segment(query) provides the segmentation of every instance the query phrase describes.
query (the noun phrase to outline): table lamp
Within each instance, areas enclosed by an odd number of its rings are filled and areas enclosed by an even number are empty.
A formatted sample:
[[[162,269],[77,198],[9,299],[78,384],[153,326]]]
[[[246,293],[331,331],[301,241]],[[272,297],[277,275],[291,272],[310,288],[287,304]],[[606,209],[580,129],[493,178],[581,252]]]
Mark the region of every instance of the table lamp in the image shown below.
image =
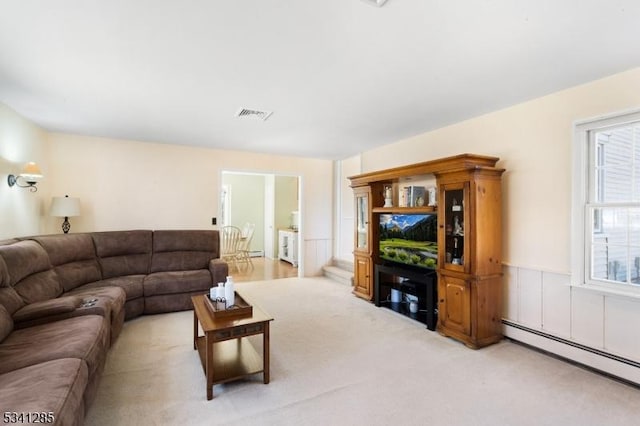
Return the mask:
[[[64,220],[62,224],[62,229],[65,234],[69,232],[70,228],[70,224],[67,218],[81,215],[80,214],[80,205],[79,198],[66,196],[64,197],[53,197],[51,205],[50,214],[51,216],[60,217],[64,217]]]

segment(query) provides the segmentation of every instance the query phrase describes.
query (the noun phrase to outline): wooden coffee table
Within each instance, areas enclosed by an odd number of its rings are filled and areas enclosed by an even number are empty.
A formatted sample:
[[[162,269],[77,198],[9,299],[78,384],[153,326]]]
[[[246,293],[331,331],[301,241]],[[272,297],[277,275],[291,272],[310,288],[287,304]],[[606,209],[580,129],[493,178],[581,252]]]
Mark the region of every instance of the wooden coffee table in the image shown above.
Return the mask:
[[[214,318],[213,314],[206,305],[205,295],[197,295],[191,297],[194,308],[194,349],[198,350],[206,378],[207,400],[211,400],[213,396],[213,385],[239,379],[259,373],[263,373],[264,384],[268,384],[270,380],[269,367],[269,324],[273,319],[254,304],[252,315],[241,317]],[[255,350],[247,336],[263,334],[262,356]],[[199,325],[203,332],[203,336],[199,336]]]

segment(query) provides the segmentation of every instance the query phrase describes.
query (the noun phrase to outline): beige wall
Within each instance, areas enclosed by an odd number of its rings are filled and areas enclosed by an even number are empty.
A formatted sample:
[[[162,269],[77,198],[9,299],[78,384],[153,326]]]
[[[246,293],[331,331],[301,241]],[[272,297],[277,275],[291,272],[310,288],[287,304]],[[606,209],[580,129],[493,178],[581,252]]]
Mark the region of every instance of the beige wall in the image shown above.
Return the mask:
[[[506,169],[503,186],[505,205],[504,261],[509,264],[543,269],[556,272],[570,272],[571,193],[571,146],[573,142],[573,121],[640,107],[640,92],[632,89],[640,84],[640,68],[570,89],[389,145],[362,154],[363,172],[426,160],[467,152],[497,156],[501,158],[499,166]]]
[[[41,214],[44,208],[45,202],[49,197],[51,183],[46,140],[46,132],[22,117],[6,106],[0,103],[0,239],[17,236],[41,234],[44,230],[44,222]],[[38,184],[38,191],[33,193],[28,190],[15,186],[10,188],[7,183],[8,174],[19,174],[24,164],[30,161],[35,161],[40,167],[45,177],[43,181]]]
[[[126,229],[211,229],[211,216],[218,216],[221,170],[270,173],[302,176],[308,196],[302,197],[302,222],[307,225],[302,249],[305,262],[304,275],[321,275],[321,267],[329,261],[330,255],[325,248],[332,240],[332,225],[330,220],[332,201],[332,161],[289,157],[162,144],[100,138],[54,133],[49,135],[50,194],[75,196],[81,199],[82,216],[71,219],[72,232]],[[60,232],[59,219],[46,217],[46,232]]]
[[[504,258],[505,263],[567,273],[570,269],[570,226],[573,125],[575,121],[640,107],[640,92],[632,89],[640,84],[640,69],[634,70],[547,96],[363,153],[362,158],[364,172],[467,152],[498,156],[501,160],[498,166],[506,168],[503,183],[505,207]]]
[[[211,217],[219,215],[219,184],[222,170],[300,176],[301,193],[300,220],[302,230],[300,274],[307,276],[321,275],[323,266],[331,260],[332,234],[333,176],[332,161],[200,148],[46,132],[0,103],[0,239],[47,233],[59,233],[62,219],[49,217],[50,197],[67,195],[81,198],[81,217],[70,218],[72,232],[105,231],[123,229],[212,229]],[[46,177],[35,194],[20,188],[6,186],[7,174],[17,173],[26,161],[37,161]]]
[[[505,265],[505,291],[504,318],[517,324],[599,350],[640,362],[640,327],[629,327],[640,322],[640,298],[600,292],[572,286],[571,277],[571,251],[572,154],[574,122],[640,108],[640,68],[563,91],[362,153],[362,173],[466,152],[498,156],[501,160],[498,165],[506,169],[503,182],[504,203],[503,258]],[[505,333],[512,337],[640,383],[640,372],[636,368],[511,327],[506,327]]]

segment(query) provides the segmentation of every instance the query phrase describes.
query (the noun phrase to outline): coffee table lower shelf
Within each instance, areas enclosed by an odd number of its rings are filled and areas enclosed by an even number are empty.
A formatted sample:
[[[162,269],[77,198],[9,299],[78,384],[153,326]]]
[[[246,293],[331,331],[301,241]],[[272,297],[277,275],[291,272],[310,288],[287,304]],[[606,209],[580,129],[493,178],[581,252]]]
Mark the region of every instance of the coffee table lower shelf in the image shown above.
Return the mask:
[[[254,348],[248,338],[241,338],[212,343],[214,344],[213,354],[213,384],[219,384],[239,379],[260,373],[264,373],[264,362],[262,357]],[[203,369],[206,376],[206,338],[200,335],[196,340],[196,344]]]

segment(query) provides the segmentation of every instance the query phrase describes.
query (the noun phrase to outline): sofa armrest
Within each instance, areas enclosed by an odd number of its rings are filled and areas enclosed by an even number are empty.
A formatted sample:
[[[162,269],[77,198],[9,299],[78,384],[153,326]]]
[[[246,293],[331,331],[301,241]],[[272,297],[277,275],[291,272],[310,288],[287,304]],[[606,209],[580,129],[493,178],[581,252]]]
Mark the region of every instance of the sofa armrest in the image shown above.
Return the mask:
[[[220,282],[225,282],[226,278],[228,274],[228,264],[224,261],[218,258],[212,259],[209,263],[209,270],[211,274],[212,278],[212,283],[214,287]]]
[[[54,316],[71,312],[77,309],[82,304],[82,298],[74,296],[67,296],[29,304],[20,309],[13,314],[13,320],[16,325],[23,322],[31,321]]]

